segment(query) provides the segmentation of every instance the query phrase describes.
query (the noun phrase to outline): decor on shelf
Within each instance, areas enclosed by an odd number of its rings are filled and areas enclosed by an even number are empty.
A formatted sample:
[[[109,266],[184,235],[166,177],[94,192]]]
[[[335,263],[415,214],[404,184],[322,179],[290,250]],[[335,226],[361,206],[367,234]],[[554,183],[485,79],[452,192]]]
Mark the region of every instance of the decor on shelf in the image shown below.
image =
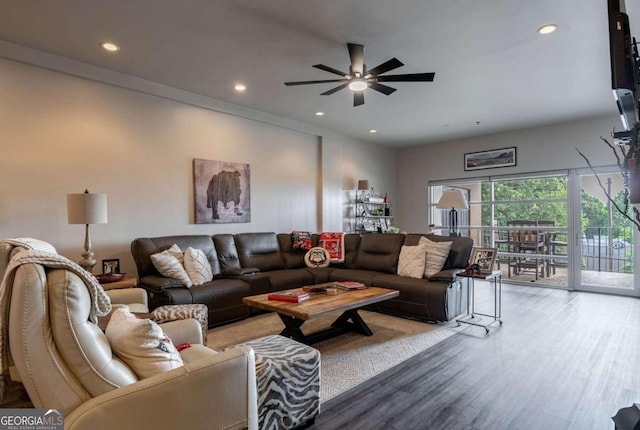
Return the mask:
[[[510,148],[506,148],[472,153],[468,153],[464,155],[464,170],[467,171],[494,168],[516,166],[516,150],[515,146]]]
[[[362,192],[359,198],[359,201],[363,202],[365,198],[366,191],[369,190],[369,181],[367,180],[359,180],[357,190]],[[356,194],[356,200],[358,200],[358,196]]]
[[[84,193],[76,194],[67,194],[67,202],[68,224],[85,224],[85,230],[84,252],[81,254],[83,258],[79,261],[79,265],[91,273],[97,261],[93,257],[92,247],[89,229],[89,224],[103,224],[108,222],[107,203],[107,198],[106,194],[92,194],[86,189]]]
[[[637,122],[628,133],[628,139],[618,142],[611,143],[607,138],[599,137],[612,151],[623,179],[624,187],[624,204],[620,206],[602,182],[597,172],[586,155],[580,151],[577,147],[575,148],[578,153],[585,161],[597,180],[599,186],[603,191],[607,199],[618,212],[624,217],[633,223],[640,232],[640,210],[630,205],[640,203],[640,176],[638,172],[637,160],[640,158],[640,144],[639,140],[640,130],[640,122]],[[631,208],[634,215],[629,214]],[[612,133],[612,138],[616,134]]]
[[[470,267],[477,267],[476,271],[480,274],[490,274],[492,273],[497,254],[497,248],[485,248],[477,247],[473,249],[470,261]]]
[[[443,192],[438,203],[437,203],[436,207],[440,209],[450,209],[449,216],[449,228],[450,226],[449,235],[452,236],[460,236],[457,226],[458,224],[458,215],[456,209],[468,209],[468,205],[461,189],[451,189]]]
[[[249,164],[231,162],[194,159],[193,163],[195,218],[195,224],[216,223],[247,223],[251,221],[250,192],[250,169]]]
[[[118,259],[106,259],[102,260],[102,273],[105,274],[113,274],[120,273],[120,260]]]

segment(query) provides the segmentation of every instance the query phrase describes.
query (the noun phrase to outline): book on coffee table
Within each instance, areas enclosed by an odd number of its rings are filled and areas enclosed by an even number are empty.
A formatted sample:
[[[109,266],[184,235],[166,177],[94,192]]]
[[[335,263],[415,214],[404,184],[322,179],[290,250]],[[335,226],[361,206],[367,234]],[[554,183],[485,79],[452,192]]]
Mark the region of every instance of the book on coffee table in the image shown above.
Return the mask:
[[[341,289],[350,291],[351,290],[360,290],[365,289],[367,288],[365,284],[359,282],[353,281],[341,281],[336,283],[336,287]]]
[[[306,300],[310,298],[310,293],[304,292],[278,291],[280,292],[275,292],[268,294],[268,300],[286,301],[289,302],[299,303]]]

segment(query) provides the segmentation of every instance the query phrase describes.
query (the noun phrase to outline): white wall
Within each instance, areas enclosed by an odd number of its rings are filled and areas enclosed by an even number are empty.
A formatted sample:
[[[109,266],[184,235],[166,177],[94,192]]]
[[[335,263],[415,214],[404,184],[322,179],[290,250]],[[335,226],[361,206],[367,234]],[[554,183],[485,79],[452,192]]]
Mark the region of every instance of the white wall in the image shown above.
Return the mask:
[[[287,232],[293,230],[342,231],[344,187],[365,175],[391,191],[395,180],[393,151],[369,146],[340,135],[304,131],[305,126],[289,127],[291,121],[258,115],[252,120],[242,107],[236,116],[227,104],[225,113],[162,97],[9,60],[0,58],[0,125],[3,156],[0,161],[0,237],[36,237],[53,243],[60,253],[76,260],[80,257],[84,234],[83,226],[66,224],[66,194],[89,191],[108,194],[109,224],[91,226],[92,241],[97,260],[120,257],[122,270],[134,274],[135,270],[128,246],[135,237],[177,234],[213,234],[226,232],[265,231]],[[194,224],[192,162],[194,158],[250,163],[252,222],[243,224]],[[101,69],[101,82],[110,73]]]
[[[593,164],[601,166],[615,164],[615,159],[606,145],[600,140],[600,136],[608,137],[614,128],[621,129],[621,124],[618,116],[595,118],[556,125],[469,139],[408,148],[398,151],[396,165],[397,179],[396,183],[399,199],[396,210],[399,215],[395,221],[400,229],[412,232],[425,232],[428,224],[427,213],[427,184],[429,180],[438,180],[521,173],[588,167],[576,151],[576,147],[588,156]],[[464,171],[464,153],[511,147],[517,147],[517,165],[513,167],[471,171]]]

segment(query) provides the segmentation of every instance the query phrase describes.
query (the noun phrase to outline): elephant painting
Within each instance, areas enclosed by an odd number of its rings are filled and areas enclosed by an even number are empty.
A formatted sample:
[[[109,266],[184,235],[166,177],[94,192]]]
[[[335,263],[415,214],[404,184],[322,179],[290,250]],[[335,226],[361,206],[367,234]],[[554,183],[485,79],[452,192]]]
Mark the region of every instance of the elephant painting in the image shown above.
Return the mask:
[[[248,164],[234,162],[194,159],[193,168],[194,168],[195,220],[196,224],[217,223],[242,223],[251,222],[250,168]]]
[[[237,171],[222,171],[212,176],[207,189],[207,208],[211,208],[212,212],[211,219],[219,219],[218,206],[218,202],[222,203],[226,209],[229,209],[229,202],[234,202],[234,213],[237,215],[242,215],[240,208],[240,197],[241,193],[240,178],[241,174]]]

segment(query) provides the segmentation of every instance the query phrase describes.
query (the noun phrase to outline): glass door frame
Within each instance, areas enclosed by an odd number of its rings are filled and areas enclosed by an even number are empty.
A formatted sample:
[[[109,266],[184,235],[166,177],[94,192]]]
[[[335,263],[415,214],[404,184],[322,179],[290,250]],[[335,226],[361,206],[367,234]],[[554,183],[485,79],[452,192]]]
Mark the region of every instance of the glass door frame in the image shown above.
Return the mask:
[[[583,169],[571,169],[569,172],[568,182],[569,206],[568,239],[572,241],[572,252],[569,252],[569,259],[570,275],[572,290],[599,293],[639,297],[640,295],[640,276],[638,276],[640,244],[638,242],[640,235],[635,226],[633,226],[633,264],[634,270],[632,274],[633,278],[633,289],[607,287],[585,284],[582,281],[582,266],[581,207],[581,193],[582,187],[581,178],[584,176],[594,176],[594,171],[588,168]],[[595,167],[595,172],[599,174],[614,173],[619,173],[619,168],[616,166],[607,166],[603,167]]]

